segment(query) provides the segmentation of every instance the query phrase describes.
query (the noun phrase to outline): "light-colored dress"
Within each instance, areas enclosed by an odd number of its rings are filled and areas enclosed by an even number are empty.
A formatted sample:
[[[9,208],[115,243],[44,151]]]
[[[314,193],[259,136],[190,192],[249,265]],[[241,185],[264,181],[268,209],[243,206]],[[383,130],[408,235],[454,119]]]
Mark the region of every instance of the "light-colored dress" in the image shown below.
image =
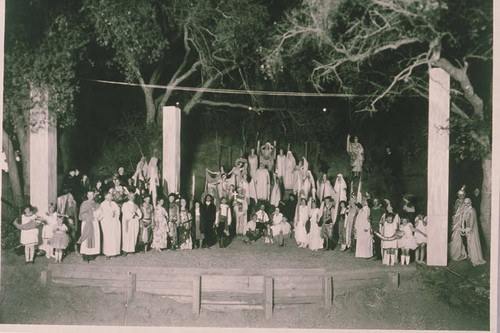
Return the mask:
[[[250,173],[251,178],[254,179],[255,177],[256,172],[258,168],[258,156],[254,154],[248,156],[248,161],[249,165]]]
[[[69,237],[67,233],[68,229],[66,225],[62,224],[54,226],[54,233],[51,242],[54,249],[66,249],[69,243]]]
[[[455,261],[459,261],[467,259],[467,253],[464,245],[462,241],[462,230],[465,226],[465,206],[461,205],[453,216],[451,232],[451,240],[448,246],[448,252],[451,260]]]
[[[132,201],[128,201],[123,204],[122,209],[122,250],[125,252],[135,252],[139,231],[139,221],[142,217],[142,212],[138,206]]]
[[[361,208],[357,215],[355,224],[356,236],[356,251],[355,256],[359,258],[371,258],[373,255],[373,239],[371,233],[371,225],[369,221],[370,212],[370,208],[366,207]]]
[[[310,250],[317,250],[323,248],[323,240],[321,237],[321,228],[318,224],[320,219],[321,211],[319,208],[312,208],[309,213],[310,225],[309,239],[308,242]]]
[[[295,234],[295,239],[297,243],[308,244],[308,235],[306,229],[306,223],[309,217],[309,207],[306,205],[300,205],[297,210]]]
[[[347,152],[349,153],[351,162],[352,171],[355,172],[361,172],[362,170],[362,166],[364,158],[364,150],[361,144],[359,143],[351,143],[348,139],[347,144]]]
[[[120,214],[120,209],[116,202],[112,201],[110,202],[104,201],[100,204],[100,208],[98,211],[97,216],[101,223],[103,239],[102,251],[104,255],[108,256],[112,256],[119,255],[121,247],[121,226],[119,218]]]
[[[21,230],[20,240],[21,244],[26,245],[34,245],[38,244],[39,241],[38,236],[39,231],[38,227],[34,227],[36,228],[25,230]],[[36,220],[37,216],[34,214],[30,216],[26,216],[25,214],[21,215],[21,224],[23,225],[31,222],[35,220]]]
[[[414,250],[416,249],[418,245],[416,239],[413,234],[413,231],[411,230],[412,224],[408,223],[404,225],[402,224],[400,225],[400,229],[403,233],[402,238],[398,240],[398,247],[400,248]]]
[[[286,155],[285,163],[284,178],[283,176],[284,182],[284,187],[287,191],[288,190],[292,189],[294,184],[293,176],[293,172],[296,166],[296,161],[291,151],[288,151]]]
[[[282,154],[284,155],[278,155],[276,158],[276,170],[275,170],[277,174],[279,179],[284,179],[285,175],[286,165],[286,155]]]
[[[417,220],[415,224],[415,228],[418,230],[419,230],[425,234],[427,234],[427,226],[425,226],[422,220]],[[427,237],[418,232],[415,232],[415,237],[417,241],[418,244],[426,244],[427,242]]]
[[[465,209],[465,224],[466,228],[470,228],[470,231],[466,232],[467,240],[468,256],[473,266],[481,265],[486,263],[482,255],[482,251],[480,243],[478,227],[477,222],[477,215],[475,209],[470,206]]]
[[[281,199],[281,192],[279,182],[277,178],[275,178],[275,182],[272,189],[271,194],[270,201],[271,205],[275,206],[276,207],[278,206]]]
[[[234,208],[234,215],[236,218],[236,234],[240,235],[244,235],[246,233],[247,215],[248,217],[247,211],[247,207],[246,202],[243,201],[241,209],[237,204]]]
[[[385,222],[382,225],[382,233],[381,231],[382,236],[390,238],[391,237],[395,236],[397,228],[397,224],[394,222],[391,223]],[[384,249],[388,249],[397,248],[398,246],[398,241],[399,240],[396,239],[392,240],[381,240],[381,248]]]
[[[180,240],[179,238],[180,248],[181,250],[192,249],[192,240],[191,233],[192,221],[192,217],[190,212],[186,210],[180,210],[180,215],[179,234]]]
[[[154,212],[154,220],[153,241],[151,247],[158,250],[166,248],[167,246],[168,222],[167,223],[168,215],[166,210],[164,207],[157,205]]]
[[[263,168],[259,168],[256,172],[255,177],[257,199],[268,200],[269,200],[270,192],[270,179],[269,172],[267,169]]]

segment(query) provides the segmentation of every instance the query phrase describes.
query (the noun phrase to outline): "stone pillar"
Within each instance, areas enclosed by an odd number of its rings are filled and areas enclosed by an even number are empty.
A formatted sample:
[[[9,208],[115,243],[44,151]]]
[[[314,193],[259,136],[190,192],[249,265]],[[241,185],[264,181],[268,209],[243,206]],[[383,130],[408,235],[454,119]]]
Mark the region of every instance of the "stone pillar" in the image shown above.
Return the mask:
[[[428,240],[427,249],[427,264],[435,266],[446,266],[448,254],[448,212],[449,178],[449,132],[448,128],[449,124],[450,104],[450,77],[442,68],[432,68],[429,73],[429,114],[428,147],[428,169],[427,184],[428,188],[427,213],[428,222],[427,229]]]
[[[163,155],[162,159],[163,163],[163,168],[162,173],[166,191],[166,193],[179,192],[180,188],[180,177],[181,145],[180,139],[181,129],[181,111],[179,108],[172,106],[163,107],[162,124],[163,122]]]
[[[30,94],[34,105],[30,112],[30,194],[30,204],[38,209],[39,214],[43,214],[48,210],[48,206],[50,202],[56,203],[57,195],[57,139],[56,120],[49,111],[48,106],[48,90],[36,88],[32,86]]]

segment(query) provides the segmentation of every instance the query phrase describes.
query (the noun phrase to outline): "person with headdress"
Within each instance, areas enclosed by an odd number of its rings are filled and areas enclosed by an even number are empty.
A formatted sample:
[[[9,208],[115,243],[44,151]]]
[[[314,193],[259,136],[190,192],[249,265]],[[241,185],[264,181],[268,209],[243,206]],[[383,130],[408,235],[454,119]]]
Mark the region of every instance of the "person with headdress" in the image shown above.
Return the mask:
[[[118,168],[117,179],[119,179],[121,184],[124,185],[126,185],[128,180],[128,178],[126,174],[125,175],[125,170],[122,166]]]
[[[351,162],[351,166],[354,177],[359,177],[362,171],[362,167],[364,158],[364,151],[363,147],[359,141],[356,135],[353,142],[350,141],[350,134],[348,134],[347,139],[347,145],[346,149],[350,156]]]
[[[464,204],[464,202],[466,194],[465,189],[465,185],[463,185],[457,193],[457,198],[454,204],[453,213],[455,214]]]
[[[286,155],[285,164],[284,175],[283,180],[284,178],[284,186],[285,190],[289,190],[293,189],[294,184],[293,173],[295,169],[296,165],[296,160],[289,148]]]
[[[274,145],[268,142],[267,142],[262,146],[260,146],[260,141],[259,139],[257,146],[257,152],[259,155],[259,167],[264,166],[271,173],[274,169],[274,161],[276,157],[276,152],[275,145],[276,147],[276,142],[274,142]]]
[[[369,258],[373,257],[373,239],[371,227],[370,222],[370,211],[367,200],[363,199],[361,207],[357,207],[359,208],[355,223],[356,241],[356,249],[355,256],[358,258]]]
[[[474,266],[481,265],[486,263],[483,258],[479,235],[477,216],[475,209],[472,206],[472,202],[470,198],[464,198],[464,211],[463,215],[464,223],[464,227],[463,231],[465,234],[467,239],[467,243],[468,257],[473,265]]]
[[[322,212],[320,208],[318,208],[315,200],[312,197],[310,200],[310,205],[311,207],[309,213],[310,229],[308,234],[308,238],[309,250],[316,251],[323,248],[323,240],[321,237],[321,230],[320,221]]]
[[[140,221],[140,226],[139,241],[144,247],[144,252],[148,252],[148,249],[151,244],[152,240],[152,232],[153,216],[154,208],[151,202],[151,196],[145,196],[142,203],[140,207],[142,213],[142,217]]]
[[[179,225],[178,229],[179,239],[179,247],[181,250],[192,249],[193,245],[192,236],[191,238],[192,223],[193,219],[191,214],[188,208],[187,201],[184,197],[180,199],[179,216]]]
[[[217,209],[214,203],[214,199],[212,195],[206,194],[204,197],[204,201],[200,207],[201,223],[204,227],[205,242],[205,246],[209,247],[215,244],[216,240],[214,229],[215,222]]]
[[[78,241],[80,245],[80,253],[82,256],[83,261],[87,261],[94,260],[101,251],[101,233],[98,220],[96,217],[97,213],[96,212],[99,208],[99,204],[94,199],[94,192],[89,190],[87,193],[87,199],[81,204],[79,212],[79,220],[81,220],[81,235]]]
[[[335,208],[336,216],[336,222],[339,236],[338,238],[338,242],[341,246],[340,250],[344,252],[347,248],[347,231],[346,224],[347,210],[348,212],[347,206],[347,202],[345,201],[340,201],[339,206],[336,210]]]
[[[279,180],[282,182],[284,181],[286,166],[286,156],[284,153],[283,149],[281,149],[280,148],[279,153],[276,157],[276,166],[275,171]]]
[[[467,254],[462,238],[464,235],[465,224],[466,208],[464,203],[465,199],[462,200],[459,196],[456,203],[456,210],[452,218],[451,235],[451,239],[448,245],[448,251],[450,259],[454,261],[459,261],[467,259]]]
[[[350,248],[355,251],[354,241],[355,243],[354,233],[352,232],[354,224],[355,219],[358,212],[358,208],[356,204],[356,195],[352,190],[351,193],[348,204],[346,215],[345,225],[346,233],[346,248]]]
[[[120,255],[121,235],[121,226],[119,218],[120,216],[120,208],[116,202],[112,201],[112,196],[109,192],[105,194],[105,200],[100,204],[100,208],[97,210],[96,215],[101,224],[103,238],[102,245],[102,252],[108,259],[113,256]]]
[[[334,201],[334,210],[333,219],[334,223],[333,238],[335,244],[341,236],[340,235],[341,233],[344,240],[346,237],[346,230],[344,222],[341,229],[339,223],[335,223],[337,218],[339,217],[339,205],[341,201],[347,202],[347,186],[342,174],[338,174],[336,178],[335,183],[333,189],[333,194],[332,198]]]
[[[277,173],[273,173],[273,184],[271,193],[270,198],[270,204],[276,207],[278,206],[280,201],[281,201],[281,196],[280,181]]]

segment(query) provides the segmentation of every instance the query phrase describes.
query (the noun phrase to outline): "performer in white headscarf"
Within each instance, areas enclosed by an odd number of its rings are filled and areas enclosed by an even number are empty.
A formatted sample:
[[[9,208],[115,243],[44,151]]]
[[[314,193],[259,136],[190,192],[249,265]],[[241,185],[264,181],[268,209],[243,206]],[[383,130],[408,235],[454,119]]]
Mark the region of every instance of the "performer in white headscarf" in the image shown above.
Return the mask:
[[[250,175],[252,179],[254,179],[256,171],[257,171],[259,162],[258,161],[258,157],[255,153],[255,149],[253,148],[252,147],[250,155],[248,157],[248,162],[250,171]]]
[[[364,158],[364,151],[363,146],[359,143],[358,138],[356,135],[354,138],[354,142],[350,142],[350,135],[348,135],[347,138],[347,152],[349,153],[351,160],[351,165],[354,178],[355,177],[359,177],[362,170],[362,166]]]
[[[256,172],[255,182],[257,199],[269,200],[270,192],[270,179],[269,172],[264,166],[262,164]]]
[[[148,165],[149,187],[149,192],[152,197],[153,202],[156,202],[157,196],[157,188],[160,184],[159,177],[158,164],[157,166],[158,161],[157,157],[153,156],[153,158],[152,156]]]
[[[283,151],[283,149],[280,149],[279,153],[276,158],[276,168],[275,170],[277,174],[280,181],[284,181],[286,166],[286,157]]]
[[[145,182],[145,180],[149,178],[148,175],[148,165],[147,160],[145,156],[142,156],[136,167],[136,170],[132,178],[134,182],[134,186],[138,186],[137,181],[140,181]]]
[[[337,217],[339,204],[342,200],[347,202],[347,185],[342,175],[343,174],[338,174],[333,188],[335,194],[331,197],[334,199],[335,213],[334,219]]]
[[[285,161],[284,180],[284,186],[285,190],[291,190],[293,187],[294,182],[293,179],[293,173],[295,169],[296,165],[296,161],[295,158],[290,150],[288,150]]]

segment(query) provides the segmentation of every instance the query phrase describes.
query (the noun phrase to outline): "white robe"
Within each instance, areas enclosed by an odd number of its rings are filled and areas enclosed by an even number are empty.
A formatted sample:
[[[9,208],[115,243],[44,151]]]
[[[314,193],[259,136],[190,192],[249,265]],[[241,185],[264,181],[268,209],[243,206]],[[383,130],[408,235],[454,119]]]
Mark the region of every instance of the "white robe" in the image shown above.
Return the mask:
[[[255,155],[249,155],[248,158],[249,167],[250,171],[250,175],[252,179],[255,177],[256,172],[258,168],[258,159],[257,155],[253,154]]]
[[[115,202],[111,201],[112,202],[103,201],[101,204],[97,214],[98,218],[101,222],[101,225],[103,237],[102,251],[104,255],[109,256],[120,255],[121,235],[121,227],[119,218],[120,214],[120,208]]]
[[[356,248],[355,257],[362,258],[371,258],[373,255],[373,239],[371,235],[371,226],[369,220],[370,213],[370,209],[365,206],[358,213],[355,224],[356,236]]]
[[[142,216],[142,212],[138,206],[132,201],[128,201],[123,204],[122,209],[122,250],[125,252],[135,252],[135,249],[138,237],[139,231],[139,221]]]
[[[347,204],[347,186],[345,181],[342,177],[340,181],[337,176],[333,190],[334,207],[335,215],[332,217],[334,222],[335,222],[338,215],[338,211],[339,205],[341,201],[345,201]]]
[[[318,224],[321,216],[321,210],[318,208],[312,208],[309,213],[310,225],[310,231],[308,235],[308,242],[310,250],[317,250],[323,248],[323,240],[321,237],[321,228]]]
[[[295,239],[297,243],[308,244],[308,236],[305,225],[309,217],[309,207],[306,205],[300,205],[297,210],[296,216],[295,218],[296,222],[295,233]]]
[[[268,200],[269,200],[270,192],[270,179],[269,172],[267,169],[263,168],[259,168],[256,172],[256,189],[257,199]]]
[[[286,165],[286,155],[278,155],[276,158],[276,166],[275,170],[278,176],[278,178],[283,179],[284,179],[285,175]]]
[[[281,199],[281,192],[280,187],[278,182],[275,182],[271,193],[270,201],[271,205],[272,205],[276,207],[278,206]]]
[[[296,161],[291,151],[288,151],[286,157],[285,163],[284,178],[284,187],[287,191],[288,190],[292,189],[294,184],[293,176],[293,172],[295,168],[296,165]]]

